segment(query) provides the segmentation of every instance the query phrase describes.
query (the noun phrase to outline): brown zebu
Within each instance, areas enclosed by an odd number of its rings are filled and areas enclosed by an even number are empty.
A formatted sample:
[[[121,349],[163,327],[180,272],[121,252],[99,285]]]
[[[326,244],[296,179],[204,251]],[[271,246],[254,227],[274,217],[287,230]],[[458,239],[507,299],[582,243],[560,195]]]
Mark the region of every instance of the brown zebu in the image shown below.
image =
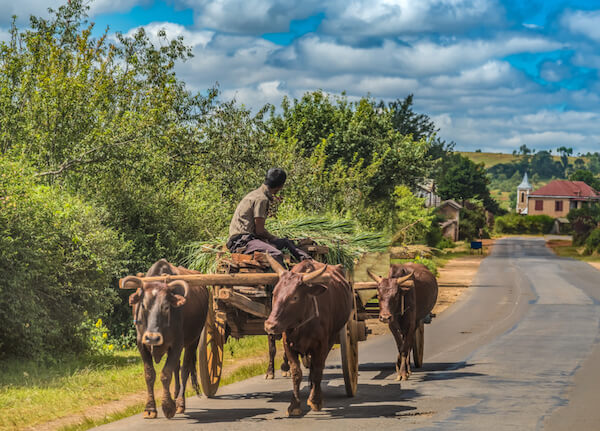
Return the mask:
[[[353,295],[351,287],[345,278],[342,266],[330,266],[314,261],[303,261],[295,266],[291,271],[287,271],[276,261],[271,256],[267,255],[270,264],[279,275],[279,280],[273,292],[272,310],[264,325],[267,333],[272,334],[282,333],[285,352],[290,364],[293,383],[293,395],[287,411],[288,416],[297,416],[303,414],[300,406],[299,389],[302,378],[299,355],[309,360],[311,390],[307,403],[313,410],[318,411],[322,409],[321,382],[326,358],[334,343],[336,335],[347,322],[353,309]],[[329,274],[329,279],[325,284],[319,278],[325,273]]]
[[[399,352],[396,366],[398,375],[396,380],[407,380],[410,373],[409,354],[414,342],[415,331],[421,320],[426,318],[434,307],[437,300],[438,288],[436,278],[424,265],[415,263],[392,264],[387,278],[383,278],[368,271],[369,275],[378,283],[379,313],[379,319],[383,322],[388,324],[396,342]],[[409,280],[413,280],[413,285],[406,287],[400,285]]]
[[[157,414],[153,388],[156,375],[152,360],[159,362],[164,354],[168,355],[160,376],[163,387],[162,410],[167,418],[172,418],[176,412],[182,414],[185,410],[185,391],[187,380],[190,375],[193,387],[199,393],[199,387],[196,375],[196,352],[200,336],[205,323],[208,307],[208,292],[206,287],[190,285],[182,279],[168,283],[162,281],[152,282],[144,282],[129,299],[133,309],[137,335],[137,345],[143,361],[145,378],[147,386],[147,400],[144,413],[144,418],[155,418]],[[153,265],[145,276],[196,274],[197,272],[174,266],[162,258]],[[173,373],[175,377],[175,387],[176,403],[172,400],[169,388]],[[182,366],[180,367],[181,352],[185,346],[185,352]],[[181,383],[179,374],[181,368]]]

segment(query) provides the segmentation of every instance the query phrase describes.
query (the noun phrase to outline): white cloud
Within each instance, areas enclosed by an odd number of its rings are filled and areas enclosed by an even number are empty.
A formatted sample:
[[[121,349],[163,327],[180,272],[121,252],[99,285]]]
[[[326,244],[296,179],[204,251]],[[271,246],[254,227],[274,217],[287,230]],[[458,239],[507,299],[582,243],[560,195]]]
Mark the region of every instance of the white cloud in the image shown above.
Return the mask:
[[[496,2],[488,0],[422,0],[418,1],[410,0],[356,0],[351,2],[340,0],[328,7],[328,19],[323,22],[323,30],[331,34],[343,35],[348,32],[365,36],[389,36],[415,33],[452,31],[460,34],[485,19],[489,25],[495,21],[499,11]]]
[[[323,11],[325,15],[321,30],[331,35],[346,36],[350,33],[356,36],[389,36],[433,31],[437,32],[450,30],[461,33],[485,19],[489,25],[494,22],[501,11],[495,0],[358,0],[332,0],[325,2],[313,0],[298,2],[294,0],[178,0],[177,4],[195,8],[197,25],[226,32],[257,35],[267,32],[287,32],[290,20],[304,19]]]
[[[177,24],[166,22],[155,22],[147,25],[143,26],[151,41],[156,45],[160,45],[164,40],[159,39],[158,35],[159,31],[164,30],[166,34],[166,39],[169,40],[174,39],[180,36],[183,36],[185,44],[192,47],[199,46],[205,47],[212,39],[215,33],[211,31],[193,31],[187,30],[184,26]],[[131,37],[136,33],[140,27],[136,27],[128,31],[125,35]]]
[[[501,37],[491,40],[467,40],[441,45],[425,39],[408,46],[387,40],[379,47],[364,48],[348,46],[332,40],[311,36],[299,40],[297,44],[286,49],[297,50],[295,62],[303,61],[306,67],[323,72],[331,73],[376,71],[407,76],[422,76],[451,73],[455,73],[466,68],[476,67],[496,57],[503,57],[514,53],[548,51],[560,48],[562,44],[544,38],[508,37]]]
[[[597,42],[600,42],[600,11],[568,11],[563,16],[561,21],[564,26],[574,33],[584,35]]]

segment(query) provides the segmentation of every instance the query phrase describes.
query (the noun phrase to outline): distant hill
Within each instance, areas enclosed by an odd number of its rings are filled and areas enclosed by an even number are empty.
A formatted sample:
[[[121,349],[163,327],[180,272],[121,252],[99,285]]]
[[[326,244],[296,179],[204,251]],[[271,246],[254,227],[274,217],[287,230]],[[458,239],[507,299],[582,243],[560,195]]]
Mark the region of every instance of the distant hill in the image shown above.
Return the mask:
[[[470,159],[476,163],[484,163],[486,170],[493,166],[497,164],[504,163],[509,163],[520,159],[524,156],[504,153],[497,153],[475,152],[457,152],[460,154]],[[574,161],[581,157],[574,157],[572,155],[569,159],[569,163],[574,163]],[[552,155],[553,159],[560,162],[560,156],[556,155]],[[580,158],[586,160],[585,156]]]

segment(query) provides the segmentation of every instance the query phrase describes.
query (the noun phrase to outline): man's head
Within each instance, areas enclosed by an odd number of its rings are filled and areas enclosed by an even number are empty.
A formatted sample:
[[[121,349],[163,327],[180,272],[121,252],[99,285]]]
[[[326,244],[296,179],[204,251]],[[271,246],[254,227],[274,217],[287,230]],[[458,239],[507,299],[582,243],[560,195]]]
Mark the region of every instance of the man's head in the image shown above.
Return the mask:
[[[274,194],[278,192],[282,189],[287,177],[286,173],[283,169],[277,168],[272,168],[268,170],[265,179],[264,184],[267,185],[272,193]]]

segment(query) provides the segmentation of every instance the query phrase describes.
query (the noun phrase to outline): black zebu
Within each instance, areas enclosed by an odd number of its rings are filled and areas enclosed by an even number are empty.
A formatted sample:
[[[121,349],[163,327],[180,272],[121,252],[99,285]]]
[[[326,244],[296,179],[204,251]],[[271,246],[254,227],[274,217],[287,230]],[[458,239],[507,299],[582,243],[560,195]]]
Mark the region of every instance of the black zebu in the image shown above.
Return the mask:
[[[190,285],[186,281],[179,280],[166,283],[164,281],[142,282],[137,278],[138,290],[130,296],[129,301],[132,306],[137,333],[137,343],[144,365],[144,371],[147,388],[147,400],[144,413],[144,418],[155,418],[157,414],[153,388],[156,375],[152,360],[159,362],[164,354],[168,355],[160,376],[163,387],[162,410],[167,418],[172,418],[176,413],[183,413],[185,409],[185,390],[188,377],[191,375],[192,384],[198,393],[199,389],[196,374],[196,353],[199,339],[205,323],[208,309],[208,292],[206,287]],[[152,265],[145,276],[149,277],[167,275],[198,274],[198,272],[175,266],[162,259]],[[175,387],[176,403],[172,400],[169,388],[173,373],[175,377]],[[184,362],[180,368],[181,352],[185,346]],[[129,277],[128,277],[122,281],[124,285]],[[181,383],[179,374],[181,368]]]

